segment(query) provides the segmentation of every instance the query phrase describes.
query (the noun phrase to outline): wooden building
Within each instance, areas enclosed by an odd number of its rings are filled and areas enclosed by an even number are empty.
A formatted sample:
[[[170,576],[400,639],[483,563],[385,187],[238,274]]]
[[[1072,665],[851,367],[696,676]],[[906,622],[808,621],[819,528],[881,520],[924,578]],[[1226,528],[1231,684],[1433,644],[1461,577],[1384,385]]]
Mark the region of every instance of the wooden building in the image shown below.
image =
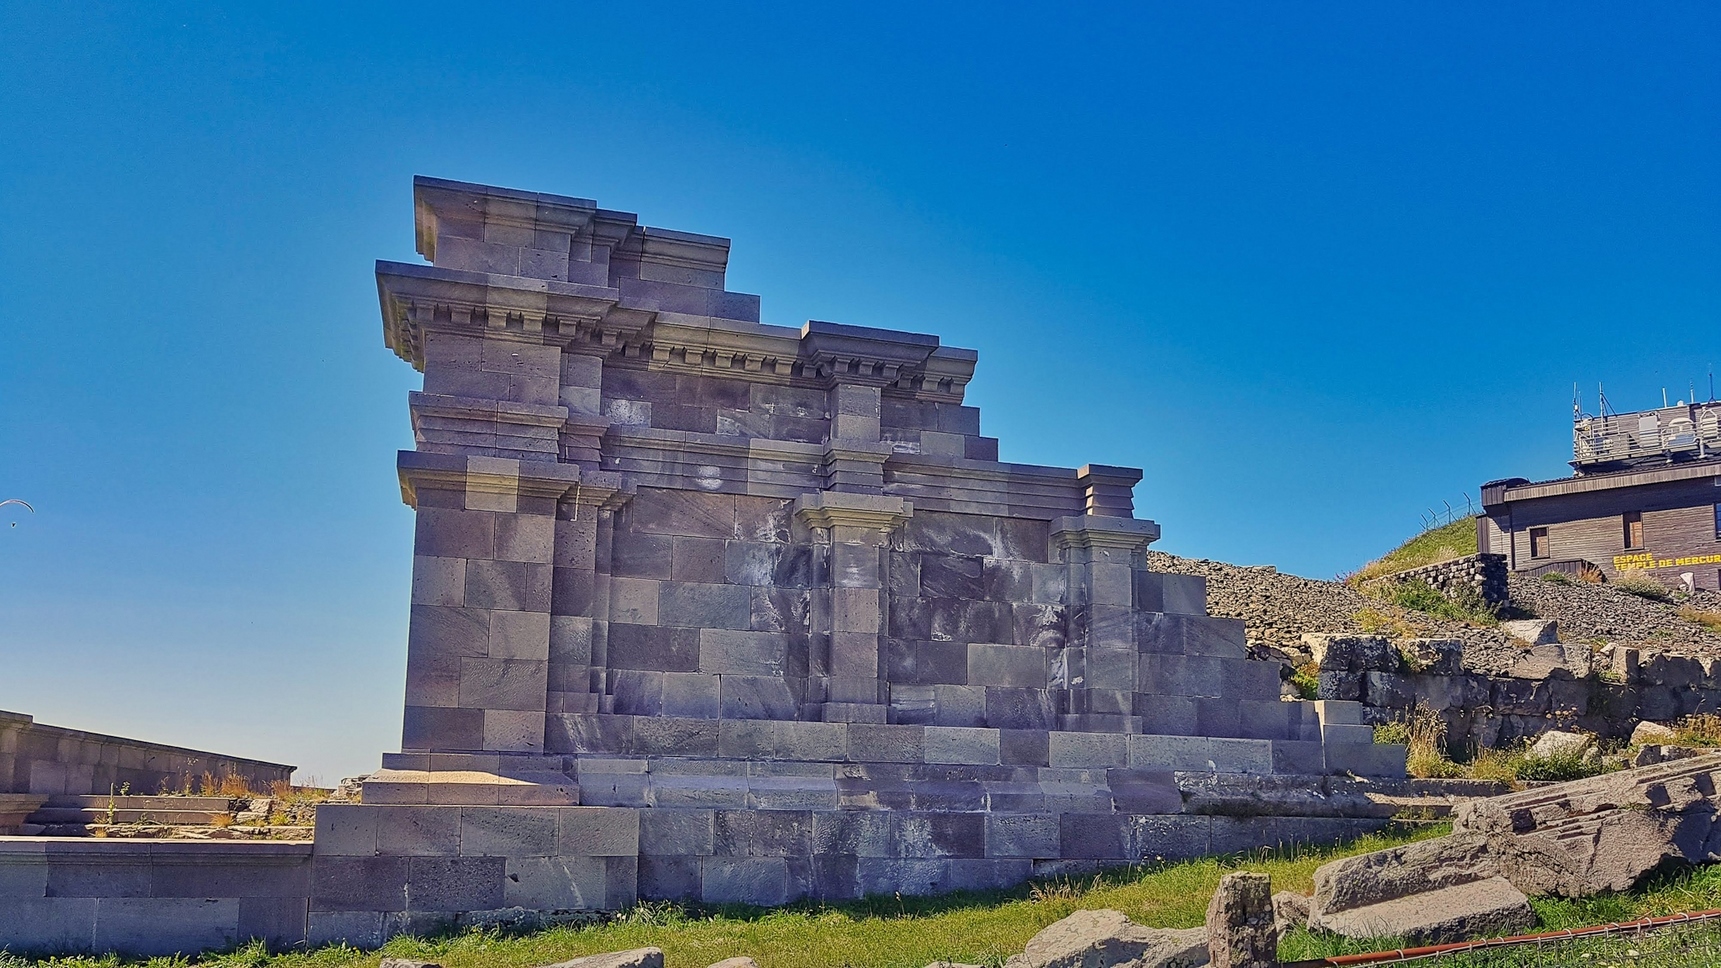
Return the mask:
[[[1721,589],[1721,403],[1703,403],[1625,414],[1578,418],[1574,424],[1574,477],[1538,482],[1515,478],[1490,482],[1482,487],[1483,516],[1478,519],[1479,551],[1505,554],[1511,570],[1536,574],[1556,570],[1574,573],[1592,567],[1611,580],[1628,571],[1644,571],[1671,587],[1686,583],[1702,588]]]

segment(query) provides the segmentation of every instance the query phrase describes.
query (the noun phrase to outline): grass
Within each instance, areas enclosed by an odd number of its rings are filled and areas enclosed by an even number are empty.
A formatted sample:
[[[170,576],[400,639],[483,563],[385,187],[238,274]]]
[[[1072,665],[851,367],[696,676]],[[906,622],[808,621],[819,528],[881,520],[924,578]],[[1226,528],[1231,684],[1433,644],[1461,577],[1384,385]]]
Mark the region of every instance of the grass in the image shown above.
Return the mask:
[[[1671,593],[1664,585],[1641,570],[1626,571],[1614,581],[1614,587],[1620,591],[1650,600],[1664,602],[1671,599]]]
[[[1721,633],[1721,611],[1700,609],[1687,605],[1680,607],[1678,617],[1702,626],[1712,632]]]
[[[1610,769],[1594,749],[1566,751],[1547,756],[1532,756],[1526,743],[1508,748],[1481,749],[1474,752],[1467,762],[1455,761],[1450,755],[1445,721],[1438,713],[1420,703],[1402,717],[1375,727],[1374,742],[1407,745],[1407,769],[1411,776],[1419,778],[1464,778],[1499,781],[1514,785],[1528,781],[1564,781],[1597,775]],[[1713,731],[1717,745],[1721,745],[1721,717],[1705,717],[1715,721],[1692,727]]]
[[[1410,569],[1472,555],[1478,552],[1475,517],[1464,517],[1446,525],[1426,530],[1409,539],[1382,557],[1370,562],[1348,579],[1355,584]]]
[[[1411,579],[1378,581],[1366,586],[1366,592],[1388,604],[1449,620],[1484,626],[1498,625],[1500,618],[1498,610],[1483,600],[1479,592],[1466,586],[1450,597],[1423,581]]]

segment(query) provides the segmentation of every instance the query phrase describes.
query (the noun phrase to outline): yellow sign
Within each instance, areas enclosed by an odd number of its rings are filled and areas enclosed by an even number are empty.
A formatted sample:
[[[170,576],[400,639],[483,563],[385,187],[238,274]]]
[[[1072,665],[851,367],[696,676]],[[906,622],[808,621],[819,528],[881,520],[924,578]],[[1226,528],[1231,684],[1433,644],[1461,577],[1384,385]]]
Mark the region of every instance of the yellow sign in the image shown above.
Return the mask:
[[[1671,558],[1658,558],[1652,553],[1638,553],[1614,556],[1613,565],[1616,571],[1624,571],[1713,564],[1721,564],[1721,554],[1717,554]]]

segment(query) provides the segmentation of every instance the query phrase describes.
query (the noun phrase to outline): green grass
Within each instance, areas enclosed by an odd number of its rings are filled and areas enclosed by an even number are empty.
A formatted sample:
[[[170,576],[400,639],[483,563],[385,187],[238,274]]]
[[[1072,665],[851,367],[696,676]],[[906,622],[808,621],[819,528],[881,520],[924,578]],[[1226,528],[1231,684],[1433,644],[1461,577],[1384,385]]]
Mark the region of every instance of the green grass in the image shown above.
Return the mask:
[[[1312,849],[1112,870],[1096,877],[1039,882],[1014,891],[949,895],[933,898],[879,898],[843,905],[800,905],[772,911],[748,908],[688,909],[668,904],[648,904],[604,922],[517,934],[473,930],[427,939],[400,937],[373,953],[340,946],[272,956],[259,945],[193,958],[122,959],[112,956],[31,959],[0,953],[0,968],[117,968],[129,964],[158,968],[374,968],[382,955],[434,961],[448,968],[524,968],[596,953],[645,946],[662,947],[670,968],[698,968],[737,954],[753,956],[763,968],[918,968],[940,959],[998,966],[1041,929],[1078,909],[1116,908],[1141,923],[1161,927],[1200,926],[1209,897],[1224,871],[1242,869],[1270,874],[1274,890],[1311,891],[1314,869],[1331,859],[1439,835],[1446,831],[1437,825],[1408,835],[1368,837],[1339,849]],[[1721,964],[1721,927],[1617,939],[1600,939],[1441,960],[1450,966],[1635,966]],[[1578,900],[1535,899],[1543,931],[1721,906],[1721,866],[1659,873],[1642,890]],[[1280,957],[1289,960],[1398,947],[1393,939],[1354,940],[1313,936],[1299,930],[1283,940]]]
[[[1472,555],[1478,552],[1475,517],[1464,517],[1446,525],[1427,530],[1409,539],[1382,557],[1368,563],[1349,579],[1354,583],[1410,569]]]

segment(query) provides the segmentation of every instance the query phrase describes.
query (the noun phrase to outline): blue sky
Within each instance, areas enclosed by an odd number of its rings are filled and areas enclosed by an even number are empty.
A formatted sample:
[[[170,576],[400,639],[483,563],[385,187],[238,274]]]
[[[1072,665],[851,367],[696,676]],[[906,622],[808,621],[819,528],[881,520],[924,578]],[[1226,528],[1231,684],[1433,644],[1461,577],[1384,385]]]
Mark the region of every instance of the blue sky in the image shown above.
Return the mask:
[[[34,502],[0,526],[0,705],[52,722],[292,762],[325,781],[367,770],[398,743],[411,525],[393,473],[394,451],[411,445],[404,397],[419,378],[382,346],[372,260],[413,260],[410,179],[416,173],[594,198],[660,226],[733,237],[730,288],[762,294],[765,321],[794,326],[808,317],[934,333],[982,354],[970,396],[1008,461],[1141,465],[1137,511],[1162,523],[1163,549],[1330,578],[1414,532],[1419,513],[1495,477],[1563,475],[1573,381],[1626,409],[1684,396],[1721,358],[1721,8],[1709,3],[929,5],[517,4],[495,7],[28,3],[0,0],[0,492]]]

